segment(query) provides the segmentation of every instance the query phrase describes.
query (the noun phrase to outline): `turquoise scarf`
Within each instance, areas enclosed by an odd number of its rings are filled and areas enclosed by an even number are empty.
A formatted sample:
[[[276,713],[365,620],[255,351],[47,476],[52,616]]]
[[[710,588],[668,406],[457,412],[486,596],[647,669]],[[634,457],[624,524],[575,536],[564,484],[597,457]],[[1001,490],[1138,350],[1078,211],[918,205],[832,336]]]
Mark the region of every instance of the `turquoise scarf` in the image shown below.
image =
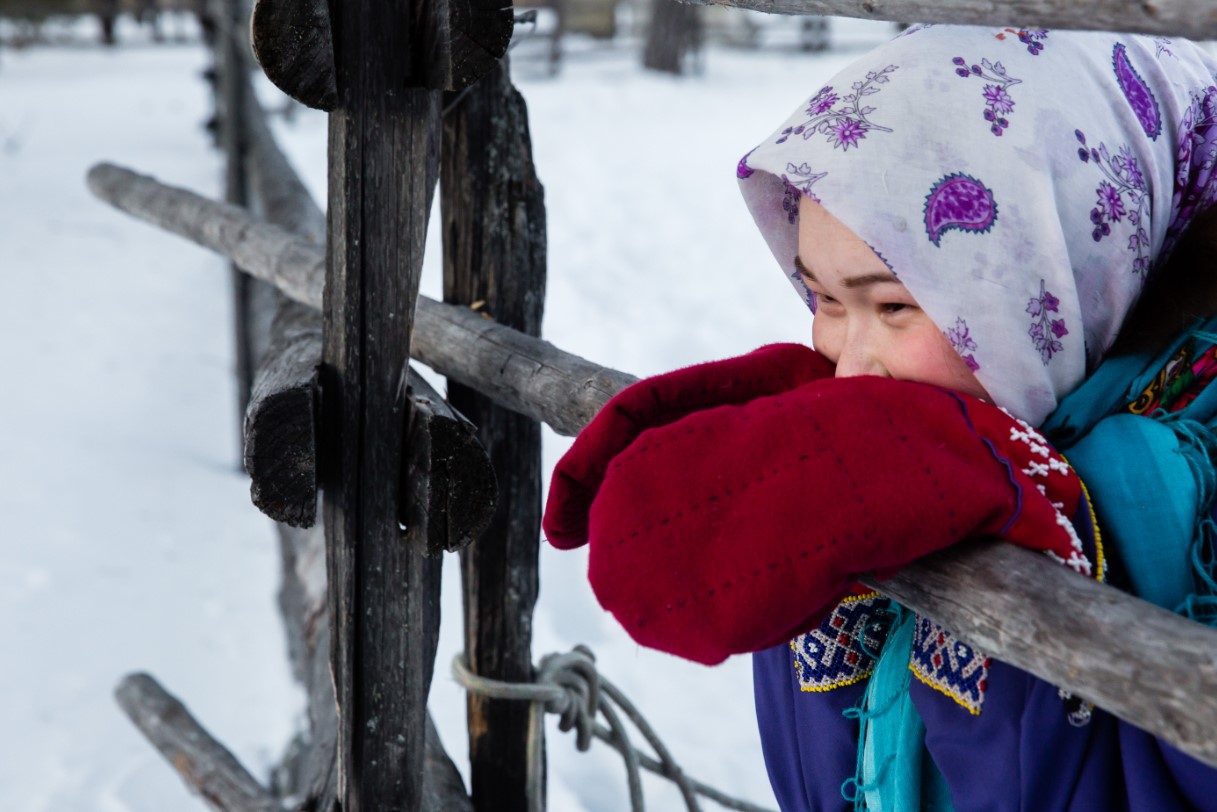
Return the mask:
[[[854,804],[855,810],[874,812],[908,812],[915,809],[924,812],[953,812],[947,783],[924,747],[925,728],[909,696],[910,671],[909,666],[916,614],[892,602],[889,611],[892,617],[887,637],[859,706],[846,711],[846,715],[860,721],[859,747],[856,777],[846,781],[842,788],[843,796]]]
[[[1145,600],[1210,626],[1217,626],[1217,528],[1212,517],[1217,485],[1217,387],[1208,384],[1217,379],[1217,318],[1208,319],[1183,334],[1161,355],[1134,355],[1108,359],[1048,417],[1041,430],[1067,458],[1089,490],[1102,532],[1113,581]],[[841,789],[857,810],[876,812],[952,812],[948,787],[924,746],[925,730],[908,693],[914,614],[893,604],[891,628],[860,705],[846,712],[860,721],[857,773]]]
[[[1215,528],[1212,515],[1217,486],[1217,386],[1208,385],[1217,378],[1217,318],[1208,318],[1180,336],[1160,356],[1132,355],[1108,359],[1050,415],[1041,430],[1068,459],[1090,491],[1113,570],[1112,580],[1145,600],[1210,626],[1217,626],[1217,559],[1214,555]]]

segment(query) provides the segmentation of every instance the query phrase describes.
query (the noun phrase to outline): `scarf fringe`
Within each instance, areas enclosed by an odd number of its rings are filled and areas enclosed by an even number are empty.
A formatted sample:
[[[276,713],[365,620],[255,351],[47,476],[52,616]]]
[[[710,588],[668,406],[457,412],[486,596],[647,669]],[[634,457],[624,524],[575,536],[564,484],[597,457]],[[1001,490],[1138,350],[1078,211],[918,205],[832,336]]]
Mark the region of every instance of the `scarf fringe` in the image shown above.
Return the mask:
[[[1179,614],[1204,625],[1217,628],[1217,524],[1211,516],[1217,496],[1217,431],[1198,421],[1165,415],[1158,418],[1162,423],[1172,429],[1179,442],[1179,453],[1184,457],[1197,483],[1199,508],[1190,549],[1190,558],[1193,571],[1194,591],[1174,610]]]
[[[904,681],[902,686],[898,685],[884,697],[877,696],[882,681],[876,678],[879,670],[877,665],[862,696],[855,705],[845,709],[841,714],[848,719],[855,719],[859,722],[858,743],[854,775],[843,782],[840,789],[843,799],[852,804],[854,812],[867,812],[866,796],[881,787],[887,779],[894,756],[888,755],[878,767],[872,781],[865,781],[865,745],[867,738],[867,730],[872,721],[889,713],[898,707],[908,694],[908,670],[903,671]],[[882,636],[883,642],[874,653],[864,647],[865,652],[875,658],[876,664],[886,651],[894,630],[907,620],[912,621],[912,612],[892,600],[887,608],[876,614],[874,622],[886,624],[888,632]]]

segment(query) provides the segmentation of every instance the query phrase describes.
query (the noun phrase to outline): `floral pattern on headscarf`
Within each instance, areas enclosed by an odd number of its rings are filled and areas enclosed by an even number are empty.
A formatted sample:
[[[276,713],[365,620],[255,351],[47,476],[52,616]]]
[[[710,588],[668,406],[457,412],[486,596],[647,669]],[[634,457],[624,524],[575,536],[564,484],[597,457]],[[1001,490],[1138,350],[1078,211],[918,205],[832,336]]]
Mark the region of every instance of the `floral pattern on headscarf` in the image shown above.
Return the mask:
[[[798,202],[804,195],[822,205],[882,256],[1001,406],[1036,425],[1096,367],[1151,275],[1195,216],[1217,201],[1217,61],[1188,41],[1099,32],[928,25],[914,27],[853,63],[819,88],[767,139],[741,162],[737,173],[748,207],[777,259],[808,306],[815,305],[795,270]]]

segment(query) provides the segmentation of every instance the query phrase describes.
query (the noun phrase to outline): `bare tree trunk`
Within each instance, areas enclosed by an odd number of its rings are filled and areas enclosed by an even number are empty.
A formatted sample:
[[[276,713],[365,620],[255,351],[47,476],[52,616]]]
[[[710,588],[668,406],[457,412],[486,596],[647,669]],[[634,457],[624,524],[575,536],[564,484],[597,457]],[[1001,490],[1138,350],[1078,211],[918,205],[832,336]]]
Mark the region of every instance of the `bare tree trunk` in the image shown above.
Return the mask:
[[[654,0],[653,13],[643,59],[645,68],[678,75],[683,75],[686,57],[700,49],[702,38],[702,25],[699,7],[695,5],[689,5],[671,0]]]
[[[118,11],[118,0],[96,0],[96,11],[101,27],[101,40],[104,45],[112,46],[116,45],[115,26]]]

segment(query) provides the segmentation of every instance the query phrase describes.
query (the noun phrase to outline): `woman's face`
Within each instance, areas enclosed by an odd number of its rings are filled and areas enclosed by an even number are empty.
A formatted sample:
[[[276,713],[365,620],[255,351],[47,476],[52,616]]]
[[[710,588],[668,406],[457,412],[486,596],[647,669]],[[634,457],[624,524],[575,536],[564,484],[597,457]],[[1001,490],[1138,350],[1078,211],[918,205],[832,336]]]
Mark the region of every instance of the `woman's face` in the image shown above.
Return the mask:
[[[916,300],[868,245],[822,206],[804,197],[799,208],[799,250],[795,265],[817,301],[812,327],[813,344],[816,350],[836,364],[836,377],[870,375],[932,384],[991,401],[989,395],[943,333],[918,306]]]

